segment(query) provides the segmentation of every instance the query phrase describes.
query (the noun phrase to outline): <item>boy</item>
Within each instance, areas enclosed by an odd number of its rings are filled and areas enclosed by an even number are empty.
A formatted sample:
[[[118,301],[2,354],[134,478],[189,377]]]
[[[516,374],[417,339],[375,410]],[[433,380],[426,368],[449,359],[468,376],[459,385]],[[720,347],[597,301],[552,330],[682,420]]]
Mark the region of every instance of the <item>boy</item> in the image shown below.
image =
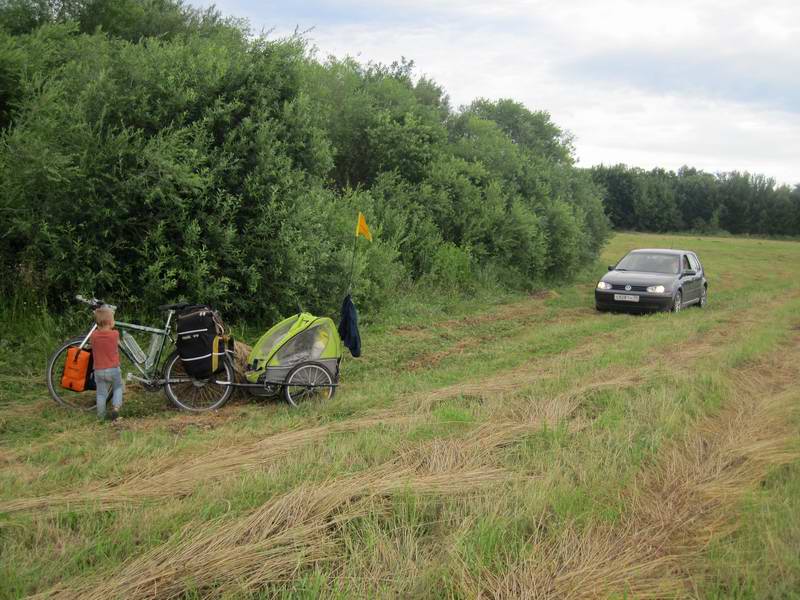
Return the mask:
[[[109,392],[113,389],[112,408],[109,419],[114,421],[118,418],[123,398],[123,388],[118,347],[119,339],[119,332],[113,329],[115,323],[113,312],[109,307],[103,306],[95,310],[95,318],[98,328],[91,334],[91,341],[96,387],[96,402],[98,418],[104,419],[106,415],[106,404]]]

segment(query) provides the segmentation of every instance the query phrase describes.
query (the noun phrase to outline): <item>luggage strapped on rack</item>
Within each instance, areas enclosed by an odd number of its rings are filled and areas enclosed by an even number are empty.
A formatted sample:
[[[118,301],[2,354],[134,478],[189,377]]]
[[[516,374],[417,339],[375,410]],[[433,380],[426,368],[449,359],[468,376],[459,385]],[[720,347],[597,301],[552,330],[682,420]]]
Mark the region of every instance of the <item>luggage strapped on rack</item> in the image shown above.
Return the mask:
[[[222,370],[226,352],[233,352],[233,338],[227,330],[218,312],[206,305],[195,305],[184,308],[177,316],[177,338],[176,345],[186,373],[195,379],[205,379]]]

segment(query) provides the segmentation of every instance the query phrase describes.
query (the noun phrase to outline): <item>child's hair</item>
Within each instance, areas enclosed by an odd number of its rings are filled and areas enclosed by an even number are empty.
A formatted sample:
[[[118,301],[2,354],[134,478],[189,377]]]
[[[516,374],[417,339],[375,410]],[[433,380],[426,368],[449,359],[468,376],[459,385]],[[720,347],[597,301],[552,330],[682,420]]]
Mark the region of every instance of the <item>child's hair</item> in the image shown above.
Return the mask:
[[[102,306],[94,311],[95,317],[96,322],[99,327],[111,326],[114,322],[114,313],[108,306]]]

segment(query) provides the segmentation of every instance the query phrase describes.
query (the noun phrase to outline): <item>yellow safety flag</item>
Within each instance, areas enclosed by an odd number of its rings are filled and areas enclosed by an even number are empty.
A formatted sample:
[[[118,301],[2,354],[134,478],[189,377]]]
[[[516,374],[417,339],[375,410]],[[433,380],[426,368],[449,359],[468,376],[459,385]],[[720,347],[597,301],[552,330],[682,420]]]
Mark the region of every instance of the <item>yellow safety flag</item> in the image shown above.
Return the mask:
[[[372,241],[372,235],[368,227],[363,213],[359,212],[358,215],[358,220],[355,234],[356,238],[360,235],[363,235],[367,240]]]

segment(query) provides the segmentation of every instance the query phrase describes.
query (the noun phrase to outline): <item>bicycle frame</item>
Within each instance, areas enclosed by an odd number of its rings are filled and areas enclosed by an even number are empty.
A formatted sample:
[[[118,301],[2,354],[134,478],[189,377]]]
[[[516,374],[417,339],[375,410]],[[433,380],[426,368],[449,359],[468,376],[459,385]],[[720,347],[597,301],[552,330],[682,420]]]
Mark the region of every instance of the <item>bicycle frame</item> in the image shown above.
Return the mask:
[[[131,361],[146,380],[145,382],[151,382],[154,378],[164,352],[165,343],[160,343],[157,350],[153,355],[147,354],[142,362],[137,360],[123,343],[121,335],[118,346],[121,352]],[[124,322],[116,322],[115,327],[122,331],[135,331],[163,337],[174,343],[174,340],[170,329],[174,311],[170,310],[167,316],[166,322],[163,329]],[[97,328],[97,324],[94,324],[81,343],[79,347],[82,348],[87,344],[92,334]],[[148,362],[151,366],[147,367]]]

